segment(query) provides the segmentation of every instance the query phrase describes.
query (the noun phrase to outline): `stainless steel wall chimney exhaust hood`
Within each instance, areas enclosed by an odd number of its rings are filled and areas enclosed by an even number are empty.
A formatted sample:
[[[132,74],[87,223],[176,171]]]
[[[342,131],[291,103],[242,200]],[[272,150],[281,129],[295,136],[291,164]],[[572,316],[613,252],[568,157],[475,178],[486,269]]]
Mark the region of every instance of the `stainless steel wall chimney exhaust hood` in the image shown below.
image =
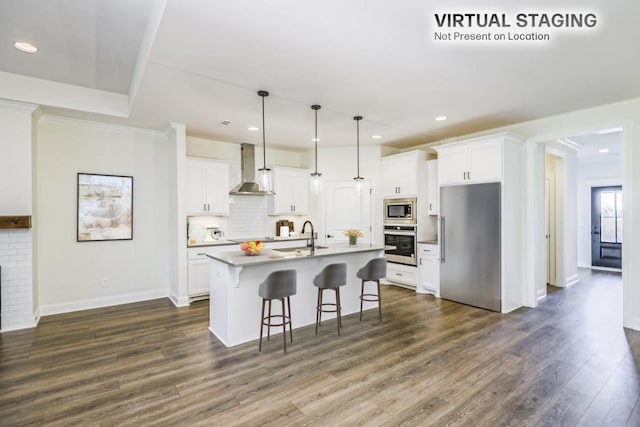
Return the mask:
[[[241,183],[232,189],[229,193],[231,195],[242,195],[263,196],[276,194],[271,191],[260,191],[260,187],[255,181],[255,145],[243,143],[241,146],[241,169],[242,179]]]

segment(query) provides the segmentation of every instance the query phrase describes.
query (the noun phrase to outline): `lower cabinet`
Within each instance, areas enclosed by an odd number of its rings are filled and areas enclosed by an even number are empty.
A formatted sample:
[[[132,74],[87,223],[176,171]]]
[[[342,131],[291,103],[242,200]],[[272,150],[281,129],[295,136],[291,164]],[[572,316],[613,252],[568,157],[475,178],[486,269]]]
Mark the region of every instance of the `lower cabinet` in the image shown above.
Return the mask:
[[[188,269],[187,273],[188,277],[188,294],[189,298],[207,297],[210,291],[209,276],[209,261],[205,254],[205,250],[209,248],[188,248]]]
[[[388,262],[387,265],[387,274],[386,279],[394,284],[396,284],[413,289],[415,289],[418,282],[418,272],[416,267],[407,265]]]
[[[440,296],[439,273],[440,266],[439,249],[439,244],[418,244],[418,260],[419,282],[415,292],[432,294],[438,297]]]

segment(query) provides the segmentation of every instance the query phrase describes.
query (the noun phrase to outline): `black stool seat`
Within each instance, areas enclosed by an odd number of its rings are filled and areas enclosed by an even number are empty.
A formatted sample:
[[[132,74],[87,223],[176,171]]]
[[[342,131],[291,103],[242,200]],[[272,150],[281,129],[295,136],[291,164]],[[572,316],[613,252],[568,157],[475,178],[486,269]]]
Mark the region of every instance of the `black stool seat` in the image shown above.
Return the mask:
[[[259,286],[259,296],[262,297],[262,306],[260,330],[260,337],[259,350],[261,352],[263,332],[263,327],[267,325],[267,340],[269,340],[271,327],[283,326],[283,333],[284,351],[286,354],[286,325],[289,325],[290,337],[291,341],[293,340],[292,333],[290,296],[295,295],[297,291],[297,277],[295,269],[281,270],[271,272]],[[272,314],[271,307],[272,300],[280,300],[282,307],[282,314]],[[265,317],[265,305],[268,300],[268,315]],[[279,320],[281,323],[272,323],[274,319]],[[285,298],[287,304],[285,305]]]
[[[360,320],[362,320],[363,301],[372,302],[377,302],[379,311],[379,320],[382,321],[381,303],[380,284],[380,279],[386,277],[387,260],[383,257],[379,257],[371,260],[355,274],[357,277],[362,279],[361,286],[361,293],[360,297],[361,302],[360,307]],[[364,284],[368,281],[377,283],[377,294],[369,293],[365,293]]]
[[[318,289],[318,294],[316,310],[316,326],[315,333],[318,334],[318,328],[321,324],[321,313],[334,312],[337,314],[337,323],[338,335],[340,335],[340,329],[342,325],[341,316],[340,287],[346,285],[346,277],[347,267],[346,263],[336,263],[327,265],[314,279],[313,283]],[[333,290],[335,293],[335,303],[327,303],[323,301],[323,294],[324,290]],[[332,309],[326,307],[336,307]]]

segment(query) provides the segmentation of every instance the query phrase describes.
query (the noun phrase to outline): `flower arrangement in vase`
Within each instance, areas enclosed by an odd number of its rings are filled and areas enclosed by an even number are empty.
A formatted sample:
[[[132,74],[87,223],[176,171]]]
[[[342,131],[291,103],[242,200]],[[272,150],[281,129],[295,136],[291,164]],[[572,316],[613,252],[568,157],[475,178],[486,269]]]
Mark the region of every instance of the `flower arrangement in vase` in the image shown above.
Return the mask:
[[[363,237],[363,234],[361,230],[355,229],[348,229],[344,231],[344,235],[349,237],[349,245],[356,245],[358,237]]]

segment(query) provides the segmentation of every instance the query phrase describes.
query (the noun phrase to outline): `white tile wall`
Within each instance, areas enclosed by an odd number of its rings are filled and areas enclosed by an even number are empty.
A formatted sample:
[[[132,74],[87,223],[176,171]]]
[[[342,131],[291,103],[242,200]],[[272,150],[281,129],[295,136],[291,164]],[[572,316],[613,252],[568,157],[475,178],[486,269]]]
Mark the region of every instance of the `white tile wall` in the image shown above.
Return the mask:
[[[237,238],[255,238],[275,236],[275,225],[278,220],[287,219],[294,222],[296,231],[300,231],[303,223],[309,218],[305,216],[268,216],[268,197],[260,196],[233,196],[230,205],[230,213],[228,217],[197,216],[189,217],[189,232],[190,236],[200,242],[204,239],[204,226],[208,224],[215,224],[220,226],[220,229],[224,231],[224,237]]]
[[[1,286],[1,330],[8,330],[34,327],[32,265],[32,236],[31,229],[19,229],[17,230],[0,230],[0,246]]]

